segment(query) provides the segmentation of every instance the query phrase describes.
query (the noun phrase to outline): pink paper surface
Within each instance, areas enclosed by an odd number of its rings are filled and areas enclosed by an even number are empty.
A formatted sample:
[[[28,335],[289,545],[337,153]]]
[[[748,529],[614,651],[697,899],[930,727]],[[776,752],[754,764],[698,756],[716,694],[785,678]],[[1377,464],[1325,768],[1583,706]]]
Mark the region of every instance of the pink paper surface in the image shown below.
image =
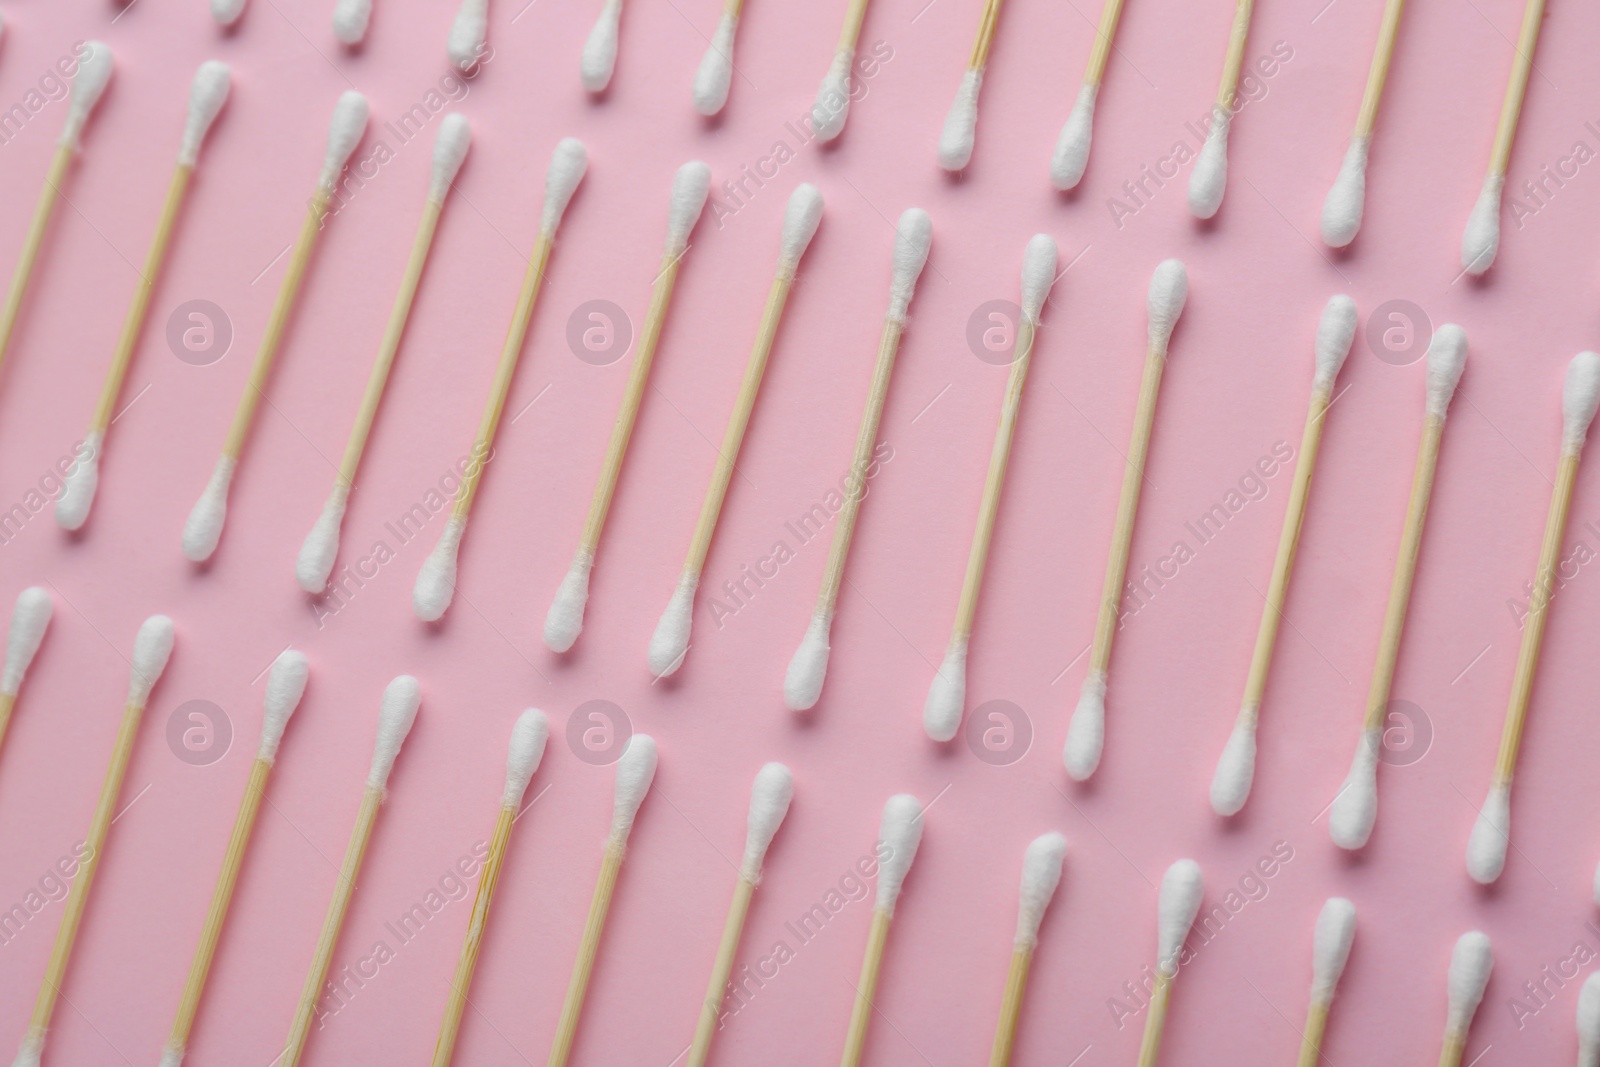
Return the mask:
[[[576,62],[597,2],[494,0],[490,59],[472,81],[454,81],[443,54],[453,4],[378,0],[365,47],[336,44],[327,0],[255,0],[233,32],[218,32],[199,0],[9,4],[0,55],[0,108],[22,103],[77,41],[99,36],[116,50],[116,77],[85,135],[0,379],[0,512],[22,503],[83,435],[162,202],[194,67],[213,56],[235,65],[235,90],[205,149],[112,430],[93,518],[72,537],[39,510],[0,544],[0,598],[45,583],[58,607],[0,756],[0,912],[26,900],[86,831],[113,742],[137,623],[157,611],[177,620],[177,649],[147,713],[50,1037],[48,1063],[154,1064],[166,1037],[256,742],[266,667],[286,645],[309,654],[313,679],[283,745],[191,1043],[190,1064],[268,1064],[282,1046],[359,799],[383,685],[400,672],[421,678],[424,707],[399,762],[333,965],[346,994],[312,1037],[306,1064],[417,1064],[431,1049],[472,900],[451,870],[490,834],[514,715],[533,704],[551,713],[552,741],[511,844],[455,1060],[481,1066],[545,1062],[610,820],[613,773],[568,746],[568,720],[586,701],[610,700],[661,743],[661,771],[637,821],[572,1062],[668,1067],[688,1046],[736,872],[752,775],[768,759],[794,767],[797,798],[772,850],[738,958],[751,992],[717,1037],[715,1064],[830,1063],[842,1044],[872,905],[851,869],[871,852],[884,799],[905,790],[933,803],[888,945],[866,1060],[905,1067],[983,1063],[1005,982],[1024,845],[1052,828],[1071,840],[1065,875],[1042,930],[1013,1062],[1084,1067],[1133,1063],[1144,1018],[1124,991],[1156,955],[1156,883],[1173,859],[1194,856],[1225,919],[1194,933],[1167,1024],[1165,1067],[1291,1063],[1307,1003],[1312,925],[1325,897],[1350,896],[1361,923],[1324,1047],[1329,1064],[1416,1064],[1437,1056],[1450,946],[1468,928],[1491,934],[1498,962],[1466,1054],[1485,1066],[1571,1062],[1577,987],[1600,945],[1589,880],[1600,846],[1592,653],[1600,634],[1600,492],[1581,474],[1517,783],[1512,858],[1493,890],[1467,880],[1463,846],[1489,780],[1558,451],[1564,364],[1595,337],[1599,14],[1577,3],[1551,6],[1513,157],[1500,258],[1485,282],[1459,277],[1459,237],[1482,180],[1522,10],[1514,0],[1408,6],[1374,144],[1365,227],[1348,254],[1322,248],[1316,222],[1357,110],[1382,6],[1377,0],[1260,4],[1246,53],[1252,99],[1234,122],[1228,199],[1212,225],[1187,217],[1184,172],[1132,202],[1122,188],[1198,140],[1225,49],[1230,5],[1133,0],[1102,90],[1089,172],[1074,196],[1051,191],[1046,166],[1091,45],[1096,5],[1011,0],[999,22],[972,165],[955,181],[936,170],[933,149],[980,16],[974,0],[876,0],[861,39],[878,61],[836,147],[803,144],[796,132],[832,55],[843,4],[750,3],[724,117],[707,123],[690,108],[689,84],[719,13],[713,0],[628,4],[613,88],[599,100],[580,90]],[[1351,293],[1365,317],[1396,299],[1466,327],[1473,353],[1447,432],[1394,696],[1417,707],[1429,737],[1423,758],[1381,768],[1381,816],[1370,847],[1351,857],[1330,845],[1325,816],[1356,741],[1420,432],[1424,370],[1357,340],[1329,421],[1265,706],[1254,795],[1241,817],[1222,823],[1205,795],[1239,701],[1292,471],[1252,481],[1257,462],[1299,442],[1318,314],[1332,292]],[[1007,370],[975,358],[968,323],[986,300],[1016,300],[1022,247],[1040,230],[1058,239],[1063,266],[1036,350],[971,649],[968,708],[1008,700],[1032,737],[999,766],[923,737],[920,707],[949,632]],[[572,554],[632,356],[595,366],[568,346],[568,322],[586,301],[613,301],[640,327],[659,260],[672,172],[693,157],[713,168],[714,204],[694,235],[602,547],[584,634],[566,657],[543,649],[542,619]],[[1188,262],[1192,287],[1165,381],[1131,562],[1135,578],[1186,541],[1192,552],[1117,637],[1104,764],[1087,787],[1066,779],[1059,754],[1086,660],[1142,362],[1147,279],[1168,255]],[[810,613],[828,549],[789,528],[845,476],[887,296],[894,219],[911,204],[928,209],[936,232],[879,435],[892,454],[870,484],[840,606],[826,692],[808,716],[782,709],[781,677]],[[785,198],[804,179],[829,199],[786,315],[704,575],[708,595],[787,544],[789,559],[731,614],[702,597],[687,666],[653,684],[644,650],[678,573],[770,280]],[[412,616],[410,586],[444,519],[404,542],[390,529],[467,453],[533,239],[549,151],[566,134],[588,144],[592,166],[568,213],[464,547],[456,604],[437,627]],[[422,209],[440,107],[470,115],[476,141],[450,201],[346,521],[342,565],[384,554],[342,601],[312,602],[294,585],[294,555],[325,498]],[[327,225],[235,485],[226,535],[209,567],[181,558],[181,525],[213,466],[312,190],[335,97],[354,86],[372,99],[363,187]],[[18,250],[67,106],[57,98],[8,128],[0,151],[0,263]],[[62,908],[56,900],[0,941],[0,1045],[22,1037]],[[167,323],[193,299],[219,306],[234,334],[225,357],[202,367],[176,357]],[[232,743],[184,760],[169,740],[197,700],[223,710]],[[1186,526],[1237,489],[1238,512],[1203,545]],[[390,125],[420,105],[423,130],[407,142]]]

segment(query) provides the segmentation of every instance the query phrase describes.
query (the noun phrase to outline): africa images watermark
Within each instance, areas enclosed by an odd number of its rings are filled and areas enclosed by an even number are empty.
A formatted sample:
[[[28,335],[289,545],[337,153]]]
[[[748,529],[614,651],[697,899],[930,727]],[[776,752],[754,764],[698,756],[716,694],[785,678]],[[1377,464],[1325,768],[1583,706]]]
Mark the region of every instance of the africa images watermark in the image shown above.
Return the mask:
[[[0,114],[0,148],[8,144],[19,135],[27,125],[50,105],[65,99],[70,94],[69,83],[75,74],[82,59],[88,55],[89,45],[84,41],[77,41],[69,54],[61,56],[36,79],[35,83],[26,90],[20,99]]]
[[[41,874],[16,903],[0,912],[0,946],[8,945],[18,937],[28,925],[52,904],[61,902],[68,894],[72,881],[94,854],[92,847],[85,841],[80,840]]]
[[[83,440],[78,440],[72,447],[69,453],[60,457],[11,506],[0,511],[0,546],[9,545],[35,517],[63,493],[66,479],[77,469],[78,465],[91,457],[93,449]]]

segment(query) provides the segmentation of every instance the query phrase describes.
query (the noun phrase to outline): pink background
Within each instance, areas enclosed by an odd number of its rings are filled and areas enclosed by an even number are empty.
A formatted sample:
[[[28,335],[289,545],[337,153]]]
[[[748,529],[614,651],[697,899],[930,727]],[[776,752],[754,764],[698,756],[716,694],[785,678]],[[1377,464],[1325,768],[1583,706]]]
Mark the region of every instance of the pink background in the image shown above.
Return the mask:
[[[1205,115],[1223,54],[1230,5],[1133,0],[1123,18],[1082,189],[1060,198],[1045,171],[1089,48],[1097,4],[1012,0],[1001,16],[972,166],[955,182],[936,170],[933,147],[979,17],[975,0],[876,0],[861,38],[891,50],[834,148],[805,147],[735,216],[697,229],[603,546],[584,635],[568,657],[549,655],[537,635],[574,545],[630,361],[580,362],[565,343],[566,319],[585,300],[613,300],[640,322],[658,263],[671,173],[690,157],[708,161],[719,183],[762,158],[808,108],[832,52],[843,4],[750,3],[723,121],[693,114],[688,86],[719,11],[713,0],[629,4],[611,93],[588,99],[575,69],[597,2],[494,0],[491,60],[460,103],[477,136],[442,226],[344,532],[350,564],[467,449],[533,236],[545,163],[558,136],[581,136],[593,165],[569,212],[465,547],[456,606],[437,628],[411,615],[410,587],[440,519],[328,619],[294,586],[293,558],[326,493],[421,210],[433,129],[394,157],[327,228],[233,493],[229,527],[211,567],[184,562],[178,533],[214,462],[310,192],[335,96],[359,87],[375,109],[362,157],[443,77],[452,3],[378,0],[367,46],[351,53],[331,38],[328,0],[254,0],[235,33],[218,33],[199,0],[9,4],[0,56],[0,104],[8,108],[86,36],[112,44],[118,72],[85,137],[0,384],[0,504],[9,509],[82,434],[154,225],[195,65],[214,56],[235,64],[235,92],[208,143],[111,435],[96,512],[81,537],[65,537],[45,511],[0,549],[0,599],[48,581],[59,606],[0,758],[0,907],[18,902],[85,831],[116,729],[136,624],[157,610],[177,619],[178,647],[151,704],[57,1016],[48,1056],[59,1064],[153,1064],[163,1044],[255,744],[265,667],[288,644],[312,657],[312,683],[284,745],[191,1045],[193,1064],[267,1064],[281,1046],[358,800],[382,685],[402,671],[422,679],[424,707],[397,770],[334,966],[354,965],[385,939],[395,955],[311,1041],[308,1064],[421,1063],[431,1048],[470,904],[451,903],[404,947],[386,930],[491,829],[512,717],[532,703],[556,725],[502,880],[456,1061],[484,1065],[544,1063],[610,818],[612,771],[575,758],[563,725],[583,701],[610,699],[661,742],[659,783],[639,816],[573,1062],[668,1067],[688,1044],[731,888],[751,776],[763,760],[787,760],[799,784],[744,936],[743,965],[785,940],[795,954],[721,1033],[720,1064],[828,1062],[841,1045],[871,906],[852,902],[804,946],[787,929],[872,848],[883,799],[897,790],[938,798],[890,940],[867,1057],[877,1065],[970,1065],[986,1057],[1010,949],[1022,848],[1049,828],[1071,839],[1065,879],[1042,932],[1015,1062],[1093,1067],[1133,1062],[1143,1017],[1118,1028],[1107,1002],[1155,956],[1155,882],[1183,854],[1203,864],[1209,909],[1281,841],[1293,856],[1183,972],[1167,1028],[1166,1066],[1291,1062],[1305,1010],[1312,922],[1327,895],[1353,897],[1361,926],[1325,1046],[1330,1064],[1420,1064],[1437,1055],[1449,946],[1472,926],[1494,937],[1498,966],[1467,1051],[1485,1066],[1571,1061],[1575,979],[1520,1026],[1511,1006],[1523,983],[1600,949],[1588,887],[1597,849],[1592,653],[1600,634],[1600,583],[1583,566],[1556,601],[1517,786],[1515,852],[1494,890],[1468,882],[1462,849],[1489,775],[1520,633],[1509,608],[1533,568],[1557,453],[1560,374],[1572,353],[1595,342],[1597,177],[1584,167],[1519,229],[1508,210],[1503,252],[1486,283],[1457,278],[1459,236],[1481,181],[1522,8],[1515,0],[1418,1],[1406,12],[1373,155],[1366,224],[1349,255],[1321,248],[1316,216],[1352,126],[1381,10],[1379,0],[1262,3],[1246,56],[1293,51],[1235,123],[1229,197],[1212,226],[1188,219],[1182,175],[1118,228],[1107,202]],[[1153,564],[1277,442],[1299,443],[1317,314],[1331,292],[1350,292],[1365,314],[1395,298],[1467,328],[1473,351],[1448,432],[1394,695],[1423,708],[1434,737],[1424,759],[1382,771],[1383,816],[1367,851],[1346,857],[1328,842],[1325,815],[1355,742],[1422,418],[1423,366],[1385,363],[1359,338],[1332,412],[1264,714],[1252,804],[1227,825],[1211,815],[1205,789],[1238,703],[1290,476],[1284,470],[1119,635],[1106,760],[1088,788],[1067,781],[1058,754],[1083,671],[1140,370],[1149,271],[1173,254],[1189,263],[1192,289],[1164,387],[1132,565]],[[893,218],[913,203],[931,212],[936,236],[881,428],[893,450],[863,508],[822,704],[800,719],[782,710],[782,672],[809,615],[827,550],[815,541],[719,630],[701,602],[693,652],[679,677],[652,686],[644,648],[677,575],[770,276],[784,199],[800,179],[818,184],[829,204],[792,299],[705,575],[712,588],[761,556],[845,472],[886,299]],[[1004,380],[964,340],[975,307],[1015,296],[1024,240],[1042,229],[1075,264],[1055,287],[1029,385],[972,650],[968,706],[1008,699],[1032,721],[1033,748],[1008,767],[923,738],[919,710],[949,629]],[[1513,190],[1597,134],[1599,13],[1552,4],[1510,173]],[[0,150],[0,261],[17,250],[66,106],[54,102]],[[0,1045],[21,1038],[62,908],[54,903],[0,949]],[[236,334],[226,358],[202,368],[179,361],[163,339],[168,315],[191,298],[222,306]],[[236,734],[225,758],[194,767],[168,749],[167,720],[190,699],[224,708]],[[1600,492],[1582,476],[1567,544],[1596,547]]]

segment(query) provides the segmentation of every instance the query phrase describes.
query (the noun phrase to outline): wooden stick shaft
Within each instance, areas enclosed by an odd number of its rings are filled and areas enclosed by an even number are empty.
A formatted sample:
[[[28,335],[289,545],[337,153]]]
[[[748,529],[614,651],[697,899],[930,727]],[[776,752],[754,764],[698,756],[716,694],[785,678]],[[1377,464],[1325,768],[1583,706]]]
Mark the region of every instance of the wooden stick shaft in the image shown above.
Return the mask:
[[[286,326],[293,309],[300,286],[329,208],[331,191],[319,187],[309,205],[302,229],[295,243],[287,269],[257,352],[257,356],[224,443],[223,454],[235,460],[239,458],[250,430],[258,404],[262,396]]]
[[[1103,674],[1109,668],[1112,646],[1120,615],[1120,606],[1160,386],[1166,361],[1165,348],[1151,346],[1147,354],[1119,499],[1108,564],[1089,664],[1090,674]]]
[[[61,186],[74,156],[74,146],[68,142],[57,146],[33,215],[0,317],[0,363],[4,360],[9,344],[34,267],[51,219]]]
[[[1549,603],[1555,592],[1556,572],[1569,509],[1579,465],[1580,452],[1564,451],[1559,464],[1527,616],[1524,621],[1523,637],[1515,670],[1509,704],[1495,770],[1495,783],[1506,784],[1513,778],[1542,642],[1548,618]]]
[[[203,925],[201,934],[169,1037],[168,1048],[181,1053],[186,1048],[248,845],[272,767],[272,761],[258,757],[253,763],[227,846],[222,866]]]
[[[0,692],[0,746],[2,746],[6,736],[17,698],[17,694]]]
[[[1516,48],[1516,54],[1507,88],[1491,157],[1490,172],[1502,176],[1506,173],[1543,19],[1545,0],[1528,0]]]
[[[1298,1063],[1298,1067],[1320,1067],[1321,1047],[1327,1023],[1330,1005],[1327,1003],[1313,1002],[1310,1006],[1303,1034]]]
[[[1118,24],[1125,0],[1105,0],[1100,21],[1084,77],[1084,84],[1097,86],[1101,84],[1113,45]]]
[[[1031,964],[1033,951],[1031,947],[1018,945],[1014,948],[990,1059],[990,1067],[1007,1067],[1010,1061],[1022,1003]]]
[[[315,1015],[316,1004],[321,994],[346,913],[356,887],[356,883],[383,798],[383,788],[367,785],[330,903],[284,1049],[275,1067],[297,1067],[303,1053]]]
[[[693,1040],[686,1061],[686,1067],[704,1067],[718,1026],[720,1012],[756,884],[740,876],[728,913],[724,929]]]
[[[1232,110],[1243,61],[1252,14],[1254,0],[1237,0],[1223,71],[1216,101],[1217,108]]]
[[[886,318],[867,402],[859,428],[850,471],[855,489],[844,494],[844,502],[837,517],[817,604],[818,613],[832,613],[843,581],[845,567],[863,499],[867,491],[866,474],[872,463],[882,414],[905,323],[892,318]]]
[[[742,9],[743,0],[725,0],[724,6],[724,10],[726,14],[736,19],[740,17]]]
[[[111,761],[107,771],[86,842],[85,858],[67,896],[61,921],[29,1026],[29,1036],[41,1039],[48,1029],[65,977],[66,970],[102,855],[144,709],[143,705],[130,703],[125,708]]]
[[[875,991],[892,917],[888,912],[876,908],[873,914],[863,961],[840,1067],[859,1067],[874,1006]]]
[[[1466,1034],[1460,1033],[1447,1032],[1444,1037],[1439,1063],[1439,1067],[1460,1067],[1466,1044]]]
[[[338,471],[338,484],[347,488],[353,485],[378,407],[403,337],[423,271],[430,252],[442,208],[442,201],[430,198],[426,203],[396,300],[394,304],[374,363]]]
[[[1375,127],[1378,111],[1392,59],[1405,0],[1387,0],[1356,126],[1356,137],[1369,138]]]
[[[860,33],[868,7],[869,0],[850,0],[845,20],[838,44],[838,51],[853,53],[857,46]]]
[[[986,0],[977,34],[969,61],[969,69],[981,71],[986,68],[1000,11],[1002,0]]]
[[[517,812],[515,804],[502,805],[492,836],[489,850],[482,871],[465,939],[452,982],[438,1040],[432,1061],[433,1067],[447,1067],[451,1062],[469,990],[481,947],[490,908]]]
[[[1444,418],[1430,413],[1426,419],[1409,503],[1381,635],[1378,654],[1370,686],[1364,726],[1368,729],[1380,729],[1386,721],[1387,709],[1420,549],[1422,536],[1434,482]]]
[[[626,384],[621,407],[612,431],[581,538],[580,550],[592,556],[596,552],[649,378],[655,354],[674,290],[682,254],[669,252],[664,258],[653,288],[650,305],[639,338],[637,354]]]
[[[570,1056],[598,949],[625,851],[624,843],[613,840],[608,842],[586,921],[574,968],[563,1004],[549,1061],[547,1067],[565,1067]]]
[[[489,397],[481,419],[472,454],[477,461],[464,474],[454,507],[453,517],[464,520],[469,516],[483,472],[484,461],[491,449],[520,358],[532,313],[541,289],[553,245],[553,236],[541,231],[535,243],[530,262],[502,351]]]
[[[1136,1067],[1157,1067],[1173,980],[1173,977],[1157,970]]]

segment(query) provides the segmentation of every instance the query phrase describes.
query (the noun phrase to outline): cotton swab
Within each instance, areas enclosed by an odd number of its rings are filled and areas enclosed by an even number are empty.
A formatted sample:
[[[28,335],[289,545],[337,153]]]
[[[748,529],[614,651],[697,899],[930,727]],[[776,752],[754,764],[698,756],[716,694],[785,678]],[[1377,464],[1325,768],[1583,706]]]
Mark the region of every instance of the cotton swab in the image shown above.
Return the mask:
[[[1386,0],[1380,31],[1355,128],[1340,170],[1323,204],[1320,222],[1321,235],[1328,245],[1338,248],[1346,247],[1356,236],[1362,221],[1369,149],[1387,76],[1391,63],[1400,20],[1405,0]]]
[[[1459,938],[1453,950],[1448,976],[1448,1010],[1439,1067],[1459,1067],[1463,1056],[1469,1029],[1484,994],[1493,966],[1493,952],[1489,937],[1480,931],[1470,931]]]
[[[1485,273],[1495,261],[1500,239],[1500,213],[1505,179],[1544,14],[1545,0],[1528,0],[1491,155],[1489,169],[1464,231],[1461,253],[1462,269],[1476,276]]]
[[[965,701],[967,651],[1023,391],[1043,307],[1056,277],[1058,253],[1054,239],[1039,233],[1029,240],[1024,257],[1021,287],[1021,315],[1017,327],[1013,357],[970,550],[956,615],[945,657],[932,682],[924,707],[924,729],[931,739],[942,742],[951,740],[959,729]]]
[[[372,11],[372,0],[336,0],[332,18],[333,33],[342,44],[353,47],[361,43],[366,35]]]
[[[787,300],[800,262],[820,222],[824,205],[822,194],[812,185],[804,182],[793,191],[786,208],[778,263],[754,344],[717,459],[679,582],[651,638],[648,655],[649,669],[659,678],[677,671],[688,649],[695,595],[709,548]]]
[[[1352,945],[1356,927],[1356,909],[1348,899],[1335,897],[1326,902],[1316,922],[1313,951],[1313,973],[1308,1013],[1298,1063],[1299,1067],[1319,1067],[1321,1060],[1321,1047],[1329,1013],[1339,981],[1345,968]]]
[[[1103,750],[1106,689],[1112,645],[1120,619],[1120,605],[1157,402],[1171,334],[1186,303],[1188,284],[1187,270],[1181,261],[1171,258],[1159,264],[1152,277],[1147,300],[1148,337],[1142,381],[1124,473],[1108,563],[1088,668],[1077,705],[1070,720],[1064,751],[1064,764],[1071,778],[1083,782],[1095,772]]]
[[[45,589],[36,586],[24,589],[17,599],[6,641],[4,664],[0,672],[0,745],[4,740],[24,677],[41,644],[53,614],[53,599]]]
[[[914,860],[923,831],[923,806],[914,795],[901,794],[890,797],[884,808],[879,838],[880,859],[876,899],[841,1062],[841,1067],[856,1067],[860,1064],[869,1023],[874,1009],[874,996],[894,910],[906,876]]]
[[[528,708],[516,721],[510,741],[506,781],[497,818],[483,866],[465,939],[451,986],[432,1063],[436,1067],[448,1067],[451,1061],[496,886],[508,847],[512,829],[529,782],[541,762],[549,732],[548,720],[542,711]]]
[[[978,101],[999,16],[1002,0],[985,0],[980,23],[967,67],[952,105],[946,116],[939,139],[937,156],[940,167],[949,172],[961,171],[970,160],[975,141]]]
[[[1170,866],[1163,879],[1159,894],[1159,942],[1157,967],[1137,1063],[1139,1067],[1157,1067],[1172,987],[1183,961],[1184,943],[1197,916],[1203,895],[1202,871],[1193,860],[1181,859]]]
[[[247,0],[210,0],[210,6],[213,17],[218,24],[224,27],[230,27],[242,16]]]
[[[347,910],[353,896],[368,844],[386,793],[387,781],[403,744],[414,723],[420,703],[420,688],[416,678],[402,674],[391,681],[383,693],[374,753],[357,816],[286,1043],[274,1067],[297,1067],[316,1017],[316,1009]]]
[[[1427,355],[1427,389],[1426,414],[1414,480],[1368,697],[1363,727],[1349,775],[1330,808],[1330,836],[1338,847],[1354,850],[1364,846],[1369,838],[1377,812],[1377,770],[1393,680],[1435,475],[1441,440],[1448,408],[1464,368],[1468,341],[1461,327],[1446,323],[1434,333]]]
[[[1562,396],[1563,428],[1561,452],[1522,640],[1513,678],[1511,693],[1490,790],[1469,837],[1466,866],[1472,878],[1481,884],[1493,884],[1503,870],[1509,844],[1511,788],[1554,587],[1571,500],[1586,437],[1600,403],[1600,354],[1582,351],[1568,365]]]
[[[160,1067],[179,1067],[182,1063],[232,897],[285,728],[301,700],[307,681],[309,668],[305,654],[291,649],[279,654],[268,675],[262,728],[257,753],[248,777],[218,877]]]
[[[447,53],[452,63],[462,72],[470,71],[478,62],[486,49],[488,20],[488,0],[462,0],[449,32],[447,40]]]
[[[653,781],[658,761],[657,745],[651,736],[636,733],[628,741],[617,767],[613,816],[601,866],[572,975],[558,1022],[548,1067],[564,1067],[569,1059],[609,909],[637,813]]]
[[[369,112],[367,99],[353,90],[342,94],[333,113],[323,165],[248,379],[211,478],[188,517],[183,533],[183,552],[190,561],[198,563],[209,559],[215,550],[225,522],[229,490],[292,310],[307,266],[322,229],[339,177],[365,131]]]
[[[445,116],[435,141],[430,182],[426,202],[397,295],[331,491],[321,513],[302,544],[296,566],[296,579],[306,593],[323,593],[337,557],[342,523],[364,450],[403,336],[446,198],[471,144],[470,122],[458,112]]]
[[[1237,0],[1221,81],[1212,113],[1212,120],[1199,156],[1192,171],[1188,191],[1188,203],[1192,214],[1199,219],[1211,219],[1220,207],[1226,189],[1228,138],[1237,96],[1237,89],[1253,8],[1254,0]]]
[[[793,796],[794,782],[790,770],[782,763],[768,763],[758,773],[754,781],[748,820],[747,839],[733,898],[730,905],[707,991],[686,1061],[686,1067],[704,1067],[715,1034],[719,1027],[720,1011],[755,889],[760,880],[765,855],[786,814]]]
[[[1006,986],[991,1052],[990,1067],[1005,1067],[1010,1061],[1023,998],[1037,942],[1040,924],[1059,884],[1067,843],[1062,834],[1051,832],[1034,839],[1025,852],[1020,889],[1018,923]]]
[[[4,304],[0,309],[0,362],[5,357],[33,271],[69,168],[79,147],[82,131],[107,86],[113,70],[113,60],[110,48],[100,41],[89,41],[84,45],[68,99],[68,112],[25,238]]]
[[[151,692],[166,667],[175,640],[172,619],[157,614],[145,620],[136,636],[131,658],[131,679],[118,736],[82,853],[85,858],[66,896],[61,920],[28,1029],[12,1067],[40,1067],[48,1029],[66,974],[66,969],[88,901],[89,893],[99,866],[141,720]]]
[[[669,310],[680,265],[688,247],[688,239],[704,208],[712,175],[706,164],[693,160],[679,168],[673,184],[667,238],[660,269],[656,275],[650,305],[638,341],[638,347],[591,502],[585,525],[572,563],[553,600],[545,621],[544,640],[551,651],[564,652],[571,648],[581,630],[595,556],[646,387],[660,337]]]
[[[1061,132],[1051,162],[1050,175],[1053,186],[1060,191],[1070,191],[1078,185],[1086,168],[1091,146],[1093,120],[1098,95],[1124,4],[1124,0],[1105,0],[1099,25],[1078,96]]]
[[[811,112],[812,123],[817,139],[824,143],[834,140],[842,132],[848,116],[851,90],[851,77],[860,33],[870,0],[849,0],[846,16],[834,57],[823,79]]]
[[[1242,809],[1249,795],[1255,768],[1257,724],[1302,526],[1318,452],[1335,381],[1348,354],[1359,323],[1356,305],[1348,296],[1338,295],[1329,300],[1318,328],[1315,347],[1315,375],[1295,473],[1241,707],[1233,729],[1217,765],[1210,792],[1211,805],[1217,814],[1230,817]]]
[[[854,490],[846,493],[836,520],[829,554],[812,619],[788,667],[784,685],[785,702],[791,711],[804,711],[814,706],[819,698],[828,665],[830,633],[853,535],[866,489],[864,479],[871,463],[889,385],[915,286],[926,261],[931,242],[932,226],[929,215],[917,207],[903,212],[896,229],[889,307],[886,314],[870,389],[850,468],[852,478],[857,479]]]
[[[1577,1007],[1577,1025],[1579,1050],[1577,1063],[1579,1067],[1600,1067],[1600,972],[1589,974],[1579,992]]]
[[[192,83],[183,138],[163,209],[112,359],[89,430],[84,437],[79,461],[64,478],[64,488],[55,505],[55,517],[62,528],[70,531],[80,529],[88,517],[99,480],[99,463],[106,433],[114,417],[116,404],[140,337],[152,292],[165,260],[168,246],[206,135],[228,97],[232,71],[226,63],[209,60],[200,66]]]
[[[741,14],[743,0],[724,0],[724,7],[717,26],[695,74],[692,87],[692,97],[696,111],[704,117],[713,117],[719,113],[726,103],[734,70],[733,56],[736,32]]]
[[[608,87],[615,68],[623,0],[602,0],[602,10],[585,42],[580,59],[580,78],[585,89],[592,93],[601,93]]]
[[[413,608],[420,619],[431,622],[441,618],[451,603],[455,587],[459,549],[483,472],[483,458],[490,455],[506,399],[511,389],[531,317],[544,281],[559,224],[571,199],[587,169],[588,157],[583,143],[574,138],[565,138],[557,144],[548,170],[539,230],[471,453],[475,460],[462,478],[449,519],[435,547],[423,563],[413,590]]]

